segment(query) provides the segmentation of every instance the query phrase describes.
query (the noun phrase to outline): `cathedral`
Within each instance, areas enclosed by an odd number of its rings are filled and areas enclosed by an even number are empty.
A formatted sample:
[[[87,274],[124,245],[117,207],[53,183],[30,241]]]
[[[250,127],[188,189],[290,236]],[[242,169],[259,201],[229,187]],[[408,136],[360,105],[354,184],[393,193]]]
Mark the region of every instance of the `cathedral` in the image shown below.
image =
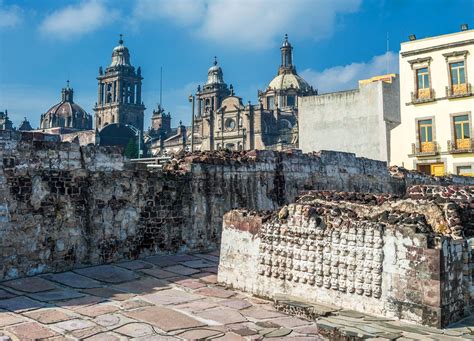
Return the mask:
[[[236,95],[232,85],[227,85],[224,79],[224,74],[216,58],[207,73],[207,81],[189,98],[193,108],[192,126],[185,126],[180,122],[177,127],[171,128],[171,113],[166,113],[160,105],[152,114],[150,128],[144,132],[144,119],[145,107],[142,101],[142,75],[140,67],[136,68],[131,64],[130,53],[121,36],[117,46],[113,48],[110,65],[105,68],[99,67],[97,79],[97,101],[94,107],[94,118],[75,102],[73,97],[74,93],[68,82],[61,92],[61,101],[53,106],[41,115],[40,129],[35,130],[48,134],[60,135],[61,140],[75,142],[82,144],[119,145],[125,148],[131,144],[137,145],[137,155],[161,155],[180,151],[229,149],[238,151],[256,149],[273,149],[277,150],[298,148],[298,108],[301,97],[318,94],[306,81],[299,76],[293,63],[293,49],[286,34],[280,49],[281,59],[277,74],[263,91],[258,91],[258,104],[243,103],[242,98]],[[9,124],[5,113],[3,119],[5,127]],[[31,130],[29,124],[24,123],[25,130]]]
[[[244,104],[241,97],[236,96],[232,85],[228,86],[224,80],[223,72],[216,59],[208,71],[207,81],[203,86],[199,86],[194,97],[197,106],[192,126],[187,128],[181,125],[176,130],[170,129],[170,116],[159,110],[153,113],[152,120],[152,135],[148,143],[151,155],[173,152],[184,149],[191,150],[191,144],[195,150],[213,150],[226,149],[233,150],[274,149],[279,150],[293,148],[298,148],[298,104],[301,96],[316,95],[317,91],[298,75],[293,60],[293,48],[286,35],[280,49],[281,59],[277,74],[269,83],[265,91],[258,91],[258,104],[252,106],[251,102]]]
[[[82,144],[118,145],[124,147],[132,140],[136,143],[137,138],[142,139],[145,107],[141,98],[141,89],[142,83],[141,68],[134,69],[130,61],[130,53],[121,36],[117,46],[113,48],[111,63],[105,70],[100,66],[97,79],[98,83],[98,99],[93,109],[95,113],[94,118],[79,105],[74,102],[73,97],[74,91],[69,85],[69,80],[61,92],[62,100],[41,115],[40,128],[36,130],[48,134],[60,135],[61,141],[75,141]],[[95,124],[93,129],[93,120]]]

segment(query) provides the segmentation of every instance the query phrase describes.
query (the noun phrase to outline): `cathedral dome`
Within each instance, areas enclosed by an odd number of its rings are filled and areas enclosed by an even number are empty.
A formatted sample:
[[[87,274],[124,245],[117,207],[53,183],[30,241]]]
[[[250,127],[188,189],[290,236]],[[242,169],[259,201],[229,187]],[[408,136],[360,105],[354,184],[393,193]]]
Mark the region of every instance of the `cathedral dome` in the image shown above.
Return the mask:
[[[223,74],[222,70],[220,66],[218,66],[216,57],[213,58],[215,58],[213,66],[210,67],[208,71],[208,79],[206,83],[206,85],[215,84],[225,84],[223,78]]]
[[[270,82],[268,87],[272,90],[285,90],[292,89],[301,90],[305,91],[310,89],[310,85],[302,78],[296,74],[292,73],[284,73],[278,75]]]
[[[42,129],[55,128],[55,127],[70,128],[80,130],[92,129],[92,116],[87,113],[81,106],[73,102],[73,89],[69,87],[69,81],[68,86],[62,89],[62,99],[60,103],[58,103],[49,109],[46,113],[41,116],[41,123],[40,125]]]
[[[110,65],[110,67],[119,66],[131,66],[130,61],[130,54],[128,48],[124,46],[124,41],[123,43],[122,35],[120,35],[119,45],[114,48],[113,50],[112,57],[112,61]]]

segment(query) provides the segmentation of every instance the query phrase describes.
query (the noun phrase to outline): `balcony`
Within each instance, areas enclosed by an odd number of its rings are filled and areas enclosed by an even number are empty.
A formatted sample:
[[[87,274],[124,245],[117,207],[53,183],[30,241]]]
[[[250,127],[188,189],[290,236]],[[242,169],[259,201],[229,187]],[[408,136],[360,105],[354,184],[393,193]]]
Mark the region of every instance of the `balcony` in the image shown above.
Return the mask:
[[[439,153],[439,149],[438,144],[434,141],[430,142],[425,142],[421,143],[417,142],[418,143],[412,143],[412,154],[408,156],[411,156],[419,157],[436,155]]]
[[[414,104],[418,104],[430,102],[435,101],[435,93],[434,89],[430,88],[425,88],[427,89],[419,89],[415,92],[411,92],[412,103]]]
[[[451,86],[447,86],[446,89],[446,97],[450,99],[457,98],[472,96],[473,95],[472,90],[471,84],[469,83],[465,83],[463,84],[456,84]]]
[[[473,153],[474,151],[474,138],[469,138],[467,139],[458,139],[453,141],[449,141],[447,142],[448,152],[452,154],[469,153]]]

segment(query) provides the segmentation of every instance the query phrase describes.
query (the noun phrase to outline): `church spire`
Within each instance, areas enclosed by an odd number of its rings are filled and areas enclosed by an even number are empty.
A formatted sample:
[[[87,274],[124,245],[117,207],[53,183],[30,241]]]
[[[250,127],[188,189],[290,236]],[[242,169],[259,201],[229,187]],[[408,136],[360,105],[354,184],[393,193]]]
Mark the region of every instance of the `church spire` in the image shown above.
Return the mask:
[[[70,86],[70,82],[71,81],[67,80],[67,84],[65,88],[62,89],[62,94],[61,92],[62,98],[62,102],[68,102],[73,103],[73,90]]]
[[[279,74],[288,73],[294,73],[295,71],[293,64],[292,57],[292,52],[293,48],[291,44],[289,43],[287,34],[285,34],[284,39],[284,40],[280,49],[281,51],[281,64],[279,70]]]

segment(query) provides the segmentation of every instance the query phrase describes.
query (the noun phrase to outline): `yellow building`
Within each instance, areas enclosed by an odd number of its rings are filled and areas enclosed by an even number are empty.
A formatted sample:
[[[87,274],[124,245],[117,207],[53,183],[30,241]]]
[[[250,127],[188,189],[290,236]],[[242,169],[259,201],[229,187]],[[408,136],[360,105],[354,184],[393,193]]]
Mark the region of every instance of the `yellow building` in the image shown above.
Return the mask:
[[[474,109],[474,95],[470,80],[474,80],[474,30],[468,30],[466,25],[460,32],[422,39],[411,36],[410,41],[402,43],[399,59],[400,69],[400,99],[401,125],[392,130],[391,164],[403,166],[409,169],[416,169],[422,172],[438,176],[447,174],[474,175],[474,146],[472,117]]]

